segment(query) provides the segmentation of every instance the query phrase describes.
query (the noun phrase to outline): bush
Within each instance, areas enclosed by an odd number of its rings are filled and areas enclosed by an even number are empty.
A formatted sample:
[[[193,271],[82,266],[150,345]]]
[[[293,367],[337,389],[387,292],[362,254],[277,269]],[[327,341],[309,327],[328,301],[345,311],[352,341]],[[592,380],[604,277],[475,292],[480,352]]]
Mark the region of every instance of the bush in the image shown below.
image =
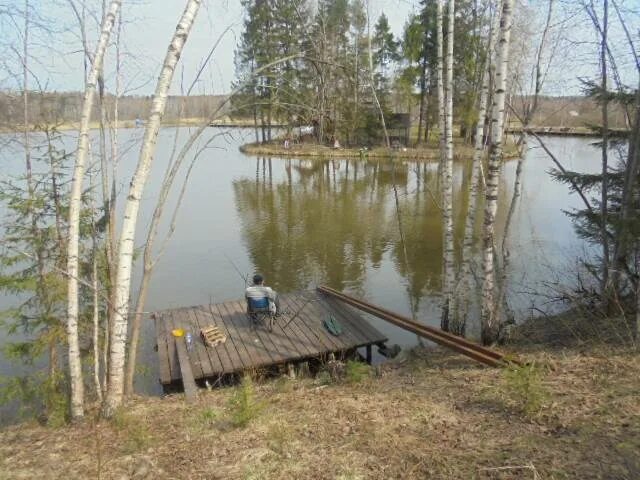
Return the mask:
[[[229,401],[230,421],[233,426],[243,428],[260,413],[262,406],[255,398],[255,392],[252,379],[248,375],[244,376],[240,385],[235,390]]]
[[[145,449],[153,443],[154,438],[145,420],[128,413],[121,408],[116,411],[111,420],[113,426],[123,434],[124,440],[122,447],[123,452],[129,454],[135,453]]]
[[[372,372],[371,366],[367,364],[357,361],[350,360],[346,362],[345,369],[345,381],[348,383],[359,383],[366,379],[370,377]]]
[[[515,401],[526,416],[535,416],[541,411],[548,397],[548,393],[542,384],[544,373],[542,369],[533,362],[521,366],[512,364],[505,370],[504,375],[507,391],[510,397]]]

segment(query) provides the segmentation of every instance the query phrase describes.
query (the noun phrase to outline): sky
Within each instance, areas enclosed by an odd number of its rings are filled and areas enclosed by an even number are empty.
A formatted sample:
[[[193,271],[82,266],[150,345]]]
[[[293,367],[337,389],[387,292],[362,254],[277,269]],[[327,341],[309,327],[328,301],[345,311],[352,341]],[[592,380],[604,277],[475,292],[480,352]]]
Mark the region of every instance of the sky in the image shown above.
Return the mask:
[[[47,90],[62,91],[83,91],[83,53],[80,47],[79,23],[69,5],[87,5],[87,26],[89,50],[93,51],[99,28],[100,17],[90,12],[101,12],[102,0],[30,0],[33,24],[29,45],[33,57],[29,66],[33,76],[32,85],[38,82]],[[229,92],[235,75],[234,53],[243,28],[243,11],[240,0],[205,0],[184,50],[170,93],[177,94],[189,88],[214,44],[221,39],[210,61],[192,90],[192,94],[223,94]],[[151,95],[160,66],[178,19],[185,5],[185,0],[123,0],[122,13],[121,61],[124,95]],[[555,27],[559,35],[567,37],[561,47],[555,50],[555,58],[543,93],[556,95],[577,94],[582,89],[579,77],[594,78],[598,73],[597,56],[593,53],[594,32],[578,0],[554,0],[556,16],[565,20]],[[21,47],[22,24],[19,15],[13,20],[2,10],[20,12],[26,0],[0,0],[0,88],[21,90],[21,61],[13,47]],[[417,12],[419,0],[370,0],[372,23],[384,12],[395,35],[399,38],[409,14]],[[539,33],[548,0],[520,0],[520,30]],[[637,83],[635,65],[626,51],[627,43],[619,27],[611,47],[623,62],[619,66],[623,76]],[[631,31],[640,31],[640,0],[617,0],[627,14]],[[115,90],[115,53],[112,47],[105,60],[105,73],[108,92]],[[513,45],[513,51],[531,49],[535,42],[523,41],[520,47]],[[529,34],[518,38],[530,38]]]
[[[206,0],[203,4],[182,56],[177,78],[173,82],[172,93],[180,93],[181,89],[188,89],[203,61],[220,36],[222,37],[209,65],[194,88],[193,93],[219,94],[228,93],[235,74],[234,54],[243,26],[243,11],[240,0]],[[129,94],[149,95],[153,92],[156,76],[179,17],[184,8],[185,0],[124,0],[122,8],[123,76],[126,80],[125,88]],[[59,31],[50,35],[33,35],[31,45],[38,62],[32,62],[34,70],[50,90],[67,91],[83,89],[83,57],[79,49],[78,22],[69,5],[69,0],[31,0],[34,9],[43,16],[54,19]],[[388,16],[391,28],[397,36],[401,35],[405,21],[418,4],[418,0],[370,0],[371,15],[374,20],[383,12]],[[113,51],[112,58],[107,57],[105,63],[107,83],[114,84]],[[98,29],[96,21],[89,18],[90,49],[94,47]],[[51,43],[57,43],[55,54],[46,50]],[[23,1],[14,0],[15,7],[20,9]],[[99,1],[87,0],[87,5],[97,5]],[[74,0],[78,6],[82,0]]]

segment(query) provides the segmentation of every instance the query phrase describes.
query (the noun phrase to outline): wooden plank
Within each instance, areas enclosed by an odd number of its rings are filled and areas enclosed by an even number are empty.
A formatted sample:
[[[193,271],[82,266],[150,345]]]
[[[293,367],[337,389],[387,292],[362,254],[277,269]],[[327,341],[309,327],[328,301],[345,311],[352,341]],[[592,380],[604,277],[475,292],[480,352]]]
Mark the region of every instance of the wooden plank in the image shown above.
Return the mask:
[[[198,390],[196,386],[191,363],[187,349],[185,337],[178,337],[175,343],[180,370],[185,396],[188,402],[196,399]]]
[[[211,365],[212,375],[222,375],[227,369],[232,370],[232,365],[228,358],[224,345],[219,344],[215,347],[210,347],[204,344],[203,345],[204,349]],[[206,323],[200,317],[201,307],[194,307],[190,311],[198,331],[208,325],[210,325],[214,322]]]
[[[331,298],[324,294],[320,294],[324,301],[333,309],[342,313],[350,318],[354,319],[353,322],[358,330],[362,332],[371,343],[378,343],[387,341],[387,338],[371,325],[353,308],[336,299]]]
[[[200,335],[200,328],[194,313],[194,307],[189,308],[184,310],[185,317],[185,321],[188,321],[193,337],[193,350],[196,354],[202,371],[202,377],[198,377],[198,373],[195,378],[205,378],[213,376],[219,369],[219,359],[215,356],[215,362],[218,368],[214,369],[211,359],[207,351],[207,347]]]
[[[303,356],[300,351],[284,332],[282,328],[286,321],[286,317],[281,315],[275,319],[272,331],[266,333],[273,344],[275,349],[279,352],[283,361],[291,361],[299,359]]]
[[[341,322],[351,331],[356,338],[354,342],[354,346],[362,346],[373,343],[378,343],[387,340],[372,327],[366,328],[366,322],[356,311],[349,311],[343,308],[339,308],[337,304],[326,297],[321,296],[323,305],[329,310],[339,317]]]
[[[233,317],[226,307],[225,303],[212,305],[212,307],[218,310],[221,319],[225,326],[228,333],[228,338],[227,342],[231,341],[236,351],[236,357],[233,362],[239,362],[240,366],[237,370],[239,371],[251,368],[254,366],[254,362],[244,342],[244,339],[238,327],[233,320]]]
[[[186,334],[191,332],[192,340],[191,348],[188,352],[188,357],[191,363],[192,375],[196,378],[204,378],[204,375],[201,356],[196,344],[196,340],[197,333],[194,333],[194,327],[191,323],[188,313],[188,309],[183,308],[174,310],[171,312],[174,328],[183,328],[185,332],[183,339],[186,346]],[[176,339],[176,343],[180,343],[180,338]]]
[[[318,344],[314,337],[307,336],[305,332],[307,330],[306,326],[300,317],[300,310],[295,303],[291,302],[291,295],[283,295],[280,299],[281,306],[287,308],[290,312],[289,318],[283,319],[283,330],[287,335],[291,341],[304,356],[313,356],[319,354],[322,350]]]
[[[301,309],[298,318],[300,318],[306,327],[306,333],[313,338],[323,351],[335,351],[342,350],[349,347],[348,343],[345,344],[340,337],[331,336],[322,325],[322,313],[318,310],[316,298],[309,302],[302,308],[306,299],[301,299],[292,294],[291,301],[299,309]]]
[[[232,373],[241,370],[244,366],[238,354],[230,333],[225,324],[219,311],[214,305],[211,304],[200,308],[198,314],[200,323],[213,324],[217,326],[227,337],[227,341],[215,348],[224,367],[224,373]]]
[[[321,329],[326,332],[327,335],[334,339],[338,338],[350,348],[367,343],[366,338],[363,338],[361,333],[354,329],[350,319],[346,316],[337,311],[333,310],[318,296],[318,300],[316,304],[322,318],[331,315],[339,322],[342,327],[343,333],[337,337],[326,331],[323,324]]]
[[[169,359],[171,375],[172,381],[176,381],[181,379],[180,369],[176,352],[175,342],[176,338],[171,333],[173,329],[172,324],[172,320],[169,312],[166,311],[162,313],[162,318],[165,330],[167,333],[167,348]]]
[[[165,384],[171,383],[171,374],[167,346],[167,338],[163,323],[160,319],[158,315],[154,314],[153,317],[155,326],[157,347],[159,361],[160,383]]]
[[[265,366],[273,362],[266,351],[254,329],[251,328],[250,321],[245,311],[239,311],[233,301],[222,304],[230,314],[229,319],[233,324],[238,332],[240,339],[247,351],[252,363],[253,367]]]
[[[354,345],[362,345],[370,342],[372,339],[369,338],[368,334],[358,327],[353,320],[353,314],[345,309],[340,307],[334,303],[332,303],[328,297],[319,294],[320,302],[322,302],[323,306],[341,321],[352,334],[352,337],[356,337],[352,341]]]
[[[254,331],[261,343],[263,348],[273,363],[280,363],[286,359],[282,352],[277,348],[275,346],[269,335],[268,327],[263,323],[255,326]],[[236,312],[241,312],[247,319],[250,325],[250,320],[246,313],[246,302],[235,301],[233,303]]]

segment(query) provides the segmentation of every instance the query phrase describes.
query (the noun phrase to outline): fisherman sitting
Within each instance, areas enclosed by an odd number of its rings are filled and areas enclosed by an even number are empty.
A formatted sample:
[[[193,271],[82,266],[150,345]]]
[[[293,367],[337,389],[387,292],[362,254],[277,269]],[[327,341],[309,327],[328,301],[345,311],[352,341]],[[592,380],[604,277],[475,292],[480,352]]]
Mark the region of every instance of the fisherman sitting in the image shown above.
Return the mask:
[[[277,293],[272,288],[268,287],[263,284],[264,280],[261,274],[255,274],[253,277],[253,285],[246,288],[245,295],[247,300],[248,310],[249,314],[255,309],[260,309],[263,302],[268,306],[269,310],[272,314],[277,315],[280,313],[279,299]]]

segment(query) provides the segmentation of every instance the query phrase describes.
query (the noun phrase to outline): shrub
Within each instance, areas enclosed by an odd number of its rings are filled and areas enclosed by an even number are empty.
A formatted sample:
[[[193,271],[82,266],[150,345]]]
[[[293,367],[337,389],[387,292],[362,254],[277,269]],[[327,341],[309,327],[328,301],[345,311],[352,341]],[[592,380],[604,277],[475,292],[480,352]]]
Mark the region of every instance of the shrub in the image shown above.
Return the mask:
[[[367,364],[356,361],[350,360],[346,362],[345,369],[345,381],[348,383],[360,383],[365,379],[370,377],[372,371],[371,367]]]
[[[521,366],[512,364],[505,370],[504,375],[507,392],[512,399],[517,403],[524,414],[528,416],[535,416],[541,411],[548,397],[548,393],[542,384],[544,373],[542,369],[533,362]]]
[[[255,398],[255,392],[251,376],[245,375],[241,383],[235,390],[229,401],[230,420],[232,425],[241,428],[245,426],[260,413],[262,406]]]

